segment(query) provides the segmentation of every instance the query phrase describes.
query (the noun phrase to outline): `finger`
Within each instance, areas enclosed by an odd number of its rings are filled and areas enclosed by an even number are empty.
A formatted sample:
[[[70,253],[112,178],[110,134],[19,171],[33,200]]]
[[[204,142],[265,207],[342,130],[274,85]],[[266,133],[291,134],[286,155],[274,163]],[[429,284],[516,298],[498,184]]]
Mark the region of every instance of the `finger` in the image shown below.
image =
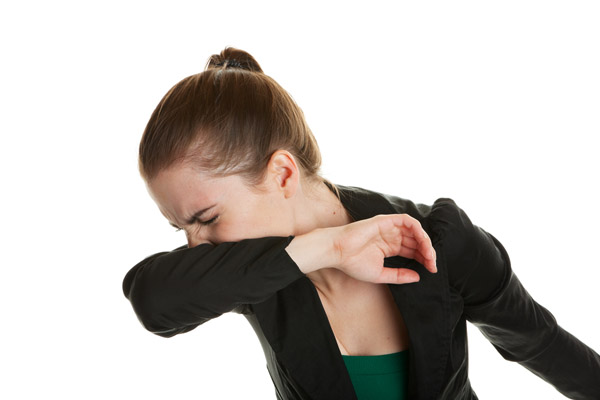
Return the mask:
[[[399,252],[398,255],[405,258],[414,259],[420,262],[419,258],[420,259],[424,259],[423,258],[421,254],[418,249],[402,247]]]
[[[402,284],[418,282],[420,279],[419,275],[414,271],[409,269],[403,268],[393,268],[383,267],[377,283]]]
[[[437,272],[436,262],[436,253],[429,236],[423,229],[419,242],[419,251],[424,259],[423,265],[424,265],[426,269],[433,273]]]
[[[423,256],[418,250],[414,249],[406,248],[402,248],[398,255],[407,258],[413,259],[421,264],[428,270],[433,273],[437,272],[437,269],[436,265],[435,260],[426,260]]]
[[[437,272],[436,262],[435,264],[436,256],[430,237],[422,227],[419,221],[412,217],[406,214],[399,214],[395,222],[400,227],[402,236],[402,247],[406,247],[409,249],[417,249],[421,256],[421,260],[417,259],[415,252],[411,258],[416,259],[428,270],[433,273]]]
[[[437,273],[438,272],[437,265],[435,260],[425,260],[423,264],[427,270],[428,270],[433,273]]]
[[[419,242],[413,238],[407,236],[403,236],[401,239],[401,246],[408,249],[415,250],[419,248]]]
[[[417,260],[429,271],[436,274],[437,270],[436,258],[435,249],[430,246],[425,249],[421,249],[419,253],[422,261]]]
[[[395,214],[396,218],[394,222],[395,222],[400,229],[404,228],[410,230],[408,231],[417,232],[422,229],[420,222],[407,214]],[[417,236],[413,234],[412,236]]]
[[[418,220],[405,214],[402,214],[400,219],[397,221],[401,223],[399,226],[403,235],[407,237],[411,237],[420,242],[425,240],[431,244],[429,237],[423,228]]]
[[[416,230],[414,238],[405,238],[407,247],[416,249],[421,256],[417,258],[416,253],[412,258],[416,259],[428,270],[433,273],[437,272],[436,259],[436,253],[429,235],[421,227],[420,230]],[[414,246],[416,241],[416,247]]]

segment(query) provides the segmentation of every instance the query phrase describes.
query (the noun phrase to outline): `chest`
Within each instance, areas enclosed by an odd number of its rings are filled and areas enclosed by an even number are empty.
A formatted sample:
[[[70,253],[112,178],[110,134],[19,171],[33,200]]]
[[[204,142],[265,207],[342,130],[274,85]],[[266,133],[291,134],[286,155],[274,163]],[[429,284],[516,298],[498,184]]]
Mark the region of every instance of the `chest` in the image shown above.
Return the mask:
[[[353,304],[345,305],[320,293],[311,279],[303,277],[262,303],[252,305],[246,316],[254,328],[263,347],[268,365],[277,388],[284,398],[332,398],[355,399],[355,393],[340,352],[352,355],[363,354],[389,354],[402,349],[363,352],[356,352],[352,344],[347,344],[351,351],[344,351],[338,343],[346,339],[342,329],[360,330],[362,341],[370,342],[363,333],[386,332],[386,327],[369,331],[370,324],[361,325],[367,318],[356,317],[357,312],[352,310],[372,309],[373,304],[383,304],[374,300],[384,298],[385,291],[366,296],[353,293],[350,297],[363,304],[358,307]],[[466,330],[460,298],[451,295],[447,280],[443,249],[438,248],[438,274],[422,274],[419,284],[383,286],[388,289],[387,300],[390,292],[402,320],[401,329],[410,333],[400,343],[410,347],[409,360],[409,395],[413,398],[436,398],[442,389],[447,372],[452,376],[466,376]],[[386,266],[395,267],[413,267],[420,273],[419,265],[392,261]],[[393,316],[386,300],[384,309]],[[358,327],[346,324],[348,320],[358,323]],[[337,324],[337,319],[342,319],[342,324]],[[448,367],[455,371],[449,372]]]
[[[378,355],[394,353],[406,350],[409,346],[408,333],[402,316],[395,303],[387,285],[359,284],[337,292],[333,295],[316,289],[334,335],[341,354],[346,355]]]

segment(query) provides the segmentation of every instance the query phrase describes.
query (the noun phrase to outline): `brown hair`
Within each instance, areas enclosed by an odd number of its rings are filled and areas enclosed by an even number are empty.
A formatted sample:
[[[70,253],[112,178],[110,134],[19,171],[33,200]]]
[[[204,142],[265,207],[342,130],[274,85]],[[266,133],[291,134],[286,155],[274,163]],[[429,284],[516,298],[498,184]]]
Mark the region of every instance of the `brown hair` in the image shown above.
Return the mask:
[[[168,91],[152,114],[141,139],[139,150],[139,168],[144,180],[149,181],[161,171],[177,162],[191,162],[194,167],[218,176],[242,174],[253,183],[260,182],[271,155],[279,149],[287,150],[295,157],[305,177],[312,178],[317,177],[321,161],[318,145],[305,120],[302,111],[287,92],[271,78],[263,73],[261,67],[249,53],[233,48],[227,48],[218,55],[211,55],[204,72],[185,78]]]

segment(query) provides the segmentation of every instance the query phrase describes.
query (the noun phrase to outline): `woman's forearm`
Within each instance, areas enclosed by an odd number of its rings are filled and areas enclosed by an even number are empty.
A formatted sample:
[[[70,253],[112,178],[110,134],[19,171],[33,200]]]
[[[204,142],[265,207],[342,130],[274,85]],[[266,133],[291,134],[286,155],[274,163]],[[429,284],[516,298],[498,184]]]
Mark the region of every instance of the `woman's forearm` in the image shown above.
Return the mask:
[[[306,274],[322,269],[334,267],[338,262],[339,257],[334,250],[334,238],[336,234],[335,228],[327,228],[323,229],[318,229],[302,235],[296,236],[286,248],[288,254],[302,272]]]
[[[437,271],[435,264],[435,253],[431,241],[417,220],[405,214],[379,215],[365,220],[338,227],[319,229],[297,237],[287,246],[286,251],[302,272],[306,274],[325,268],[335,268],[358,280],[376,283],[390,283],[397,284],[414,282],[419,280],[418,274],[410,269],[384,268],[383,263],[385,257],[400,256],[415,259],[421,263],[432,273]]]

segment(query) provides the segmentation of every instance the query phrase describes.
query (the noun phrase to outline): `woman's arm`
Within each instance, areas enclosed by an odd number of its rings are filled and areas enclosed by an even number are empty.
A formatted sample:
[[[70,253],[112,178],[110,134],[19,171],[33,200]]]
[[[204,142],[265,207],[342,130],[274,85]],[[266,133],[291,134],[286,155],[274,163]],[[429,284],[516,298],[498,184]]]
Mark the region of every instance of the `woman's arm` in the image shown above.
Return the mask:
[[[286,250],[302,272],[306,274],[324,268],[335,268],[358,280],[377,283],[401,284],[419,281],[419,275],[413,270],[401,268],[387,268],[382,266],[385,257],[400,256],[417,260],[432,273],[437,272],[435,261],[436,256],[430,239],[417,220],[405,214],[393,214],[391,215],[381,215],[340,227],[321,229],[316,230],[307,235],[300,236],[293,240]]]
[[[435,270],[434,252],[428,237],[417,221],[406,215],[389,215],[376,217],[340,227],[321,229],[293,238],[260,238],[216,245],[204,244],[191,248],[182,248],[169,252],[156,254],[144,260],[131,269],[124,279],[123,290],[143,325],[152,332],[165,337],[188,331],[208,320],[247,304],[253,304],[263,301],[305,274],[323,268],[337,268],[356,278],[375,282],[402,283],[413,282],[419,278],[414,271],[399,269],[383,268],[384,257],[398,255],[414,258],[425,264],[431,271]]]
[[[139,263],[128,272],[123,282],[124,294],[130,301],[140,321],[146,329],[160,336],[168,337],[189,331],[208,320],[235,309],[241,305],[259,302],[302,276],[302,273],[284,249],[293,238],[261,238],[217,245],[202,244],[192,248],[183,247],[170,252],[159,253],[149,257]]]
[[[444,200],[434,206],[436,217],[442,220],[447,229],[443,234],[444,252],[447,258],[450,283],[461,293],[465,303],[464,311],[468,320],[478,327],[485,336],[505,359],[519,363],[554,386],[567,397],[575,399],[600,399],[600,356],[595,352],[559,326],[550,312],[535,301],[524,288],[512,271],[508,254],[501,244],[492,235],[473,225],[465,213],[452,202]]]

